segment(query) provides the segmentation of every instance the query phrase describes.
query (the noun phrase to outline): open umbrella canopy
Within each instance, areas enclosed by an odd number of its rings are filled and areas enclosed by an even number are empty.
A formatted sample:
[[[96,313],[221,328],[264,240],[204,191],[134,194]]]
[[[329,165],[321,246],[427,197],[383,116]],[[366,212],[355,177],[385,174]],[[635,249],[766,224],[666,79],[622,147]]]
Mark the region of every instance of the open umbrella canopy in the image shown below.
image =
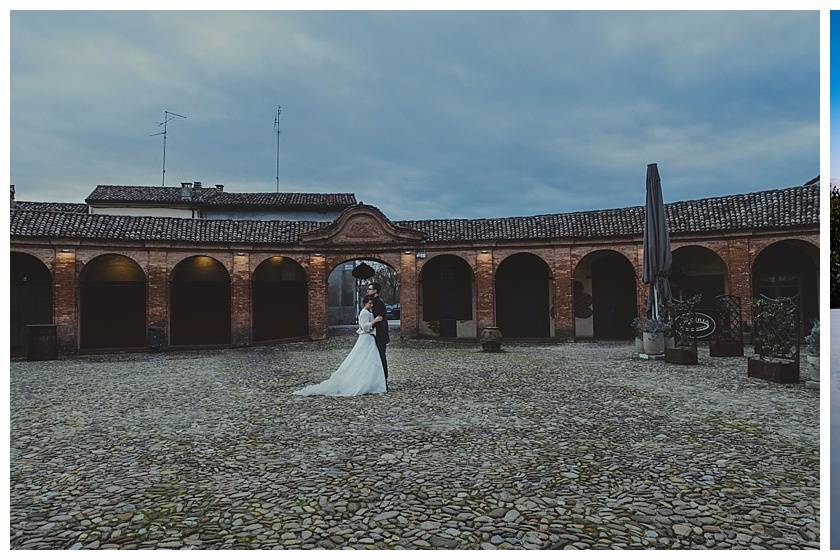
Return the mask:
[[[652,318],[660,318],[660,307],[671,299],[670,277],[672,266],[672,259],[670,239],[662,194],[661,185],[657,164],[648,164],[647,169],[644,238],[644,259],[642,281],[650,286],[650,291],[647,306],[647,311]]]

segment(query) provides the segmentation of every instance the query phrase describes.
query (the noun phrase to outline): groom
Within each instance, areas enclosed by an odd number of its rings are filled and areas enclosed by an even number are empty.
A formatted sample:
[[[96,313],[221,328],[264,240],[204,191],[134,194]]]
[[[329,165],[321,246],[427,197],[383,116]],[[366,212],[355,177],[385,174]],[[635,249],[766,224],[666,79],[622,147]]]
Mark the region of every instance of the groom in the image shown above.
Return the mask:
[[[373,282],[368,285],[366,294],[375,296],[373,310],[372,310],[374,318],[380,317],[383,319],[375,325],[375,340],[380,356],[384,372],[386,383],[386,389],[387,391],[388,368],[386,354],[386,347],[390,340],[388,323],[386,317],[386,310],[384,301],[380,298],[381,286],[378,282]]]

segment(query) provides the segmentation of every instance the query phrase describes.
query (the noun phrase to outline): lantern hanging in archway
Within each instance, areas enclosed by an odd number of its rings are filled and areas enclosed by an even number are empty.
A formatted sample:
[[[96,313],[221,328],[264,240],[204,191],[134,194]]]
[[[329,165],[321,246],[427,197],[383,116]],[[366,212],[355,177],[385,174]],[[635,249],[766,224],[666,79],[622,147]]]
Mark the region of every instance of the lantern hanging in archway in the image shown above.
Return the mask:
[[[352,274],[356,279],[361,280],[365,280],[370,278],[375,275],[375,270],[369,265],[364,262],[354,268]]]

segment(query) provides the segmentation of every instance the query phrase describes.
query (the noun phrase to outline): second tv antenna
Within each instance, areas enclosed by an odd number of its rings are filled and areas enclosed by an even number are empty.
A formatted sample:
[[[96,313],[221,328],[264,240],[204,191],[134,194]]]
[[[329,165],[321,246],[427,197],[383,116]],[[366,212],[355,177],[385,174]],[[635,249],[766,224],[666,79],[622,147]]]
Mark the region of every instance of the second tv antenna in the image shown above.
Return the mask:
[[[166,151],[167,129],[168,122],[177,118],[187,119],[187,117],[176,113],[165,110],[164,113],[164,120],[157,125],[159,126],[163,126],[163,131],[149,135],[152,136],[163,135],[163,150],[162,173],[162,179],[161,186],[165,186],[165,171]]]
[[[280,124],[281,106],[278,105],[276,110],[274,124],[274,128],[276,132],[276,189],[279,194],[279,148],[280,128]]]

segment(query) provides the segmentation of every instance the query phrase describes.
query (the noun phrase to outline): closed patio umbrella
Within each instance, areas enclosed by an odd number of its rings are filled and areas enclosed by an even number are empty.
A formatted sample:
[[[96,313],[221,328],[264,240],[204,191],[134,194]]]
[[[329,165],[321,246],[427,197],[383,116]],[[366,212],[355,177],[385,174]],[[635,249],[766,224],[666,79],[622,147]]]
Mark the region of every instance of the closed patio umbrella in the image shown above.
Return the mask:
[[[672,257],[669,232],[662,195],[660,178],[657,164],[648,164],[647,169],[644,238],[644,259],[642,281],[648,285],[650,290],[647,306],[647,311],[653,319],[660,319],[659,307],[671,299],[670,277],[672,266]]]

